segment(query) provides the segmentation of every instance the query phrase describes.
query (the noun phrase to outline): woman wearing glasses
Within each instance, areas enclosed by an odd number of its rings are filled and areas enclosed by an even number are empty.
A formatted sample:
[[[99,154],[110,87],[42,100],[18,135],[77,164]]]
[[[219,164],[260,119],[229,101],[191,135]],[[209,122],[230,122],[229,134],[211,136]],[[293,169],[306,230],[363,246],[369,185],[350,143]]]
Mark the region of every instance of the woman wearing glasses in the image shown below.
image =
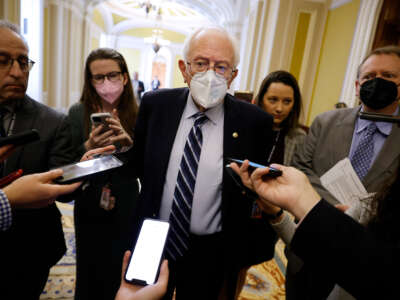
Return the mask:
[[[91,179],[76,199],[74,209],[77,256],[77,277],[75,299],[113,299],[120,283],[121,261],[125,250],[131,248],[130,222],[135,209],[138,195],[138,185],[132,168],[122,167],[113,172]],[[133,133],[138,108],[135,100],[127,65],[122,55],[113,49],[100,48],[91,52],[86,60],[83,91],[79,103],[74,104],[70,109],[68,117],[70,122],[73,145],[76,152],[76,160],[89,150],[114,144],[120,152],[127,151],[133,144]],[[91,123],[91,113],[110,113],[111,117],[106,119],[107,124],[96,126]]]

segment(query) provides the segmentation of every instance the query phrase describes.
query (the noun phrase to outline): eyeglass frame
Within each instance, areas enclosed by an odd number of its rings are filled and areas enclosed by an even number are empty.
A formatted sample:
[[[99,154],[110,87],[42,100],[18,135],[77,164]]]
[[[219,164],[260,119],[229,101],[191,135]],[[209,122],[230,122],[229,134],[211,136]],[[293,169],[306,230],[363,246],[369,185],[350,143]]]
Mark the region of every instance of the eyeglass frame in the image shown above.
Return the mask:
[[[224,76],[227,80],[231,79],[233,75],[236,71],[236,69],[230,66],[227,67],[227,72],[230,68],[231,70],[232,71],[227,73],[221,74],[216,71],[217,64],[221,63],[223,62],[216,62],[218,63],[214,63],[214,65],[212,68],[213,71],[217,74],[221,76]],[[193,71],[192,67],[191,67],[193,62],[195,62],[197,61],[192,61],[192,62],[186,61],[186,65],[187,64],[189,69],[194,73],[202,73],[207,71],[210,70],[210,63],[208,60],[207,64],[207,67],[202,71]],[[225,75],[227,74],[228,76]]]
[[[103,81],[107,78],[108,81],[113,82],[117,82],[117,80],[114,80],[116,81],[110,79],[110,74],[117,73],[115,74],[119,75],[119,79],[121,79],[121,74],[122,76],[124,72],[118,71],[113,71],[106,74],[100,74],[92,75],[91,73],[91,80],[92,80],[94,84],[101,84],[105,82]],[[94,76],[102,76],[101,81],[98,81],[100,80],[94,78]]]
[[[1,58],[0,61],[0,68],[4,67],[4,69],[10,70],[14,64],[14,60],[18,62],[18,65],[21,71],[25,73],[29,72],[31,70],[35,63],[36,62],[32,60],[28,57],[24,55],[21,55],[16,58],[12,58],[9,54],[5,53],[0,53],[0,57],[3,56],[7,59],[7,63],[3,64],[1,62]],[[22,59],[27,59],[27,61],[26,63],[19,61]],[[23,66],[25,63],[27,67],[25,69]]]

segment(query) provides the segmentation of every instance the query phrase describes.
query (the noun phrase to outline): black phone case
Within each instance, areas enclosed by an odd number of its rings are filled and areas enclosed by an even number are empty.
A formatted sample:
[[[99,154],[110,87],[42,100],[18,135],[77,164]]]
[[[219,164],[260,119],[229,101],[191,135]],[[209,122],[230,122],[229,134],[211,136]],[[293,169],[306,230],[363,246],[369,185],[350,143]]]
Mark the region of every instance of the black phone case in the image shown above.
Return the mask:
[[[263,176],[271,178],[275,178],[282,175],[282,171],[268,166],[270,168],[269,173]],[[230,158],[226,158],[226,159],[228,163],[235,163],[239,164],[240,167],[241,163],[241,162],[236,159]],[[249,163],[248,170],[251,172],[258,168],[253,166],[251,161],[249,161],[250,165]],[[263,166],[261,167],[265,167],[267,166]]]
[[[134,249],[136,247],[134,247],[131,250],[131,257],[129,260],[124,276],[124,280],[129,283],[145,286],[148,285],[146,281],[138,279],[136,279],[128,280],[126,277],[126,273],[128,272],[129,266],[130,265]],[[163,249],[163,253],[158,264],[157,274],[156,276],[156,280],[157,282],[159,275],[162,261],[166,258],[165,257],[164,252],[166,244],[168,239],[169,233],[170,228],[169,227],[168,231],[164,244]],[[144,220],[150,219],[148,220],[155,220],[150,218],[145,218]],[[136,239],[135,244],[135,246],[136,246],[137,241]],[[137,239],[139,238],[140,232],[139,233],[139,234]]]

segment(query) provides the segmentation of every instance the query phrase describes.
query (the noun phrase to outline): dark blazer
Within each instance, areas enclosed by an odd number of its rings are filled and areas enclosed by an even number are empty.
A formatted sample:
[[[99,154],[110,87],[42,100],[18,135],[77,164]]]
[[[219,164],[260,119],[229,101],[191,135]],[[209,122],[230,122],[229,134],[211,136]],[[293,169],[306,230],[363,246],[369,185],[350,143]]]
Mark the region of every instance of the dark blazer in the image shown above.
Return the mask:
[[[377,239],[369,230],[335,208],[322,200],[311,210],[298,227],[291,243],[291,249],[307,264],[318,265],[320,270],[325,270],[318,275],[329,279],[338,284],[358,299],[398,299],[398,276],[393,275],[393,270],[399,270],[400,264],[399,245],[387,243]],[[317,284],[314,288],[321,289]]]
[[[158,217],[165,178],[170,155],[181,117],[187,101],[189,91],[186,87],[177,89],[164,89],[144,94],[140,108],[135,131],[135,152],[136,164],[142,184],[142,190],[139,203],[139,220],[148,217]],[[235,258],[231,264],[237,263],[239,267],[247,266],[271,259],[273,256],[276,237],[268,222],[262,219],[250,219],[252,201],[245,197],[224,168],[222,192],[222,230],[226,239],[226,253],[228,258]],[[265,163],[272,129],[272,117],[265,113],[256,106],[240,101],[227,94],[224,101],[224,131],[223,152],[225,157],[244,159],[246,158],[259,163]]]
[[[39,131],[40,141],[34,142],[18,148],[14,152],[7,160],[5,164],[5,176],[18,168],[23,169],[25,175],[33,173],[43,172],[71,161],[71,154],[69,129],[65,122],[65,116],[46,106],[37,102],[27,96],[17,104],[15,122],[12,134],[35,128]],[[49,268],[59,260],[66,250],[61,221],[61,216],[57,206],[53,204],[48,207],[39,209],[13,209],[13,223],[11,229],[0,234],[1,246],[0,252],[8,255],[2,257],[14,265],[16,272],[21,272],[18,268],[35,261],[40,263],[45,268]],[[29,270],[32,277],[36,270]]]
[[[296,151],[293,157],[293,166],[304,172],[317,192],[327,201],[332,204],[337,204],[338,200],[322,186],[320,179],[321,176],[330,169],[339,161],[349,156],[355,124],[361,107],[333,110],[318,115],[311,125],[309,132],[303,143],[296,147]],[[390,133],[376,158],[362,182],[368,192],[375,192],[397,172],[400,161],[400,128],[394,124]],[[318,289],[313,288],[316,286],[322,286],[326,281],[318,272],[303,263],[289,252],[287,252],[288,263],[286,274],[286,290],[287,299],[306,299],[305,295],[313,299],[326,299],[325,294],[318,295]]]

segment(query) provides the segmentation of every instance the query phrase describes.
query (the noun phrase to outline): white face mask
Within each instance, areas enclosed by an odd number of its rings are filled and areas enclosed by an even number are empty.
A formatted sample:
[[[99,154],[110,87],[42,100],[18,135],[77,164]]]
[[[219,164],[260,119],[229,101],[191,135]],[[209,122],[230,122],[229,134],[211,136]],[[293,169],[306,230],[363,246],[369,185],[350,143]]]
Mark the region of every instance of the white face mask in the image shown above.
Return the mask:
[[[227,85],[227,80],[222,76],[216,74],[213,70],[209,70],[201,73],[196,73],[192,78],[190,84],[190,89],[192,96],[196,103],[200,105],[206,109],[211,108],[216,106],[222,102],[226,94],[228,88]]]

